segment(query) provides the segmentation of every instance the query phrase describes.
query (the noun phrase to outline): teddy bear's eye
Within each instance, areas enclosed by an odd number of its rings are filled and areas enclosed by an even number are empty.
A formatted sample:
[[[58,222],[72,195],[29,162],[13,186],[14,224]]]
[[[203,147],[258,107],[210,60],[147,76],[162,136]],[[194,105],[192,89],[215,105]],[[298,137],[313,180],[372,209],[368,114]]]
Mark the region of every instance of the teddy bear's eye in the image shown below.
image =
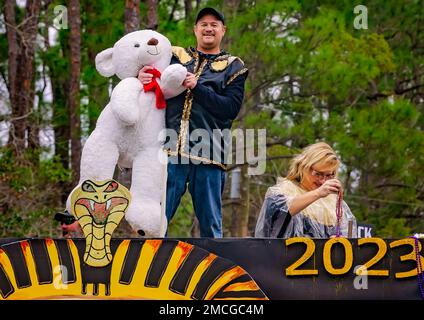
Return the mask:
[[[134,47],[140,47],[140,45],[141,44],[138,43],[134,44]]]

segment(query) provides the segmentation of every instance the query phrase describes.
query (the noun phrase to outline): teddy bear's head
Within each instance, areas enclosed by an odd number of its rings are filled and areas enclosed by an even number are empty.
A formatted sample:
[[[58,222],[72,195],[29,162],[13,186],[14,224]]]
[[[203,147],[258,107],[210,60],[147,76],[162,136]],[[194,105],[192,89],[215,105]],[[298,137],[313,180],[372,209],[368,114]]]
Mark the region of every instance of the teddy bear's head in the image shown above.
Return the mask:
[[[115,74],[121,79],[132,77],[136,77],[140,69],[144,66],[152,66],[162,72],[170,63],[172,55],[172,49],[170,41],[164,35],[152,30],[141,30],[129,33],[116,42],[113,48],[109,48],[99,53],[95,58],[96,68],[102,76],[109,77]]]

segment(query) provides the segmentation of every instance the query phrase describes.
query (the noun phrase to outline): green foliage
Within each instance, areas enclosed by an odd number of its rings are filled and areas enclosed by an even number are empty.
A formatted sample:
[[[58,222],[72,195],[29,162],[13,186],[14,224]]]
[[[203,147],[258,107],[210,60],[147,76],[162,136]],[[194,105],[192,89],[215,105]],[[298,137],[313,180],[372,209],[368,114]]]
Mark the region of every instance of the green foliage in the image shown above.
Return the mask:
[[[309,144],[322,140],[332,144],[343,162],[341,175],[346,191],[346,200],[359,221],[375,224],[378,236],[403,237],[415,232],[423,232],[424,192],[424,128],[423,103],[424,66],[422,21],[422,1],[374,1],[364,4],[368,7],[369,30],[356,30],[353,26],[355,5],[364,3],[348,0],[272,0],[240,1],[236,8],[230,6],[230,2],[221,0],[204,0],[200,6],[215,6],[225,13],[228,28],[222,48],[242,58],[249,70],[243,109],[233,128],[266,128],[268,141],[266,174],[244,180],[248,186],[250,206],[249,228],[251,233],[267,187],[275,182],[276,177],[286,175],[290,157]],[[55,209],[63,209],[70,173],[67,167],[67,140],[56,139],[56,158],[38,161],[40,149],[22,159],[17,159],[5,149],[1,150],[0,173],[1,180],[0,221],[2,236],[50,235],[54,229],[50,216]],[[109,80],[99,75],[94,66],[94,55],[114,44],[124,33],[124,2],[83,0],[81,4],[82,44],[81,97],[85,98],[81,112],[90,123],[82,135],[89,135],[108,100]],[[54,103],[42,101],[42,116],[53,110],[53,118],[43,117],[43,125],[53,125],[58,134],[69,128],[66,100],[70,64],[68,39],[70,30],[60,30],[57,44],[45,49],[37,48],[37,67],[45,63],[55,97]],[[163,0],[158,5],[159,31],[167,36],[173,45],[185,47],[196,45],[192,30],[196,9],[185,18],[183,1]],[[169,236],[191,236],[194,216],[190,196],[186,193],[169,229]],[[0,39],[0,72],[7,75],[7,39],[3,35]],[[224,207],[224,228],[227,235],[232,223],[231,204]],[[146,2],[142,2],[140,9],[143,29],[147,14]],[[53,1],[46,14],[49,21],[54,17],[52,10],[61,1]],[[22,9],[17,9],[18,21],[24,13]],[[224,203],[228,203],[228,189],[224,194]],[[43,75],[39,67],[37,74],[39,80]]]
[[[0,148],[0,210],[1,214],[0,219],[2,228],[0,230],[0,237],[52,236],[59,236],[57,223],[53,221],[54,212],[58,210],[63,210],[63,192],[58,186],[62,184],[67,184],[70,180],[70,171],[63,168],[61,164],[57,159],[45,160],[37,162],[33,161],[34,155],[28,152],[20,157],[14,156],[10,149],[4,148]]]
[[[170,6],[174,5],[172,1],[160,1],[158,9],[158,14],[160,23],[157,31],[162,33],[167,36],[170,41],[172,45],[186,48],[190,46],[195,46],[195,37],[193,33],[194,17],[189,17],[189,19],[185,19],[184,16],[177,19],[170,19]],[[176,10],[180,15],[184,10],[181,4],[177,4]]]
[[[411,234],[411,228],[407,227],[406,224],[407,223],[406,219],[400,218],[390,218],[384,222],[384,225],[379,233],[380,238],[381,237],[388,238],[399,238],[404,237],[407,235]]]
[[[170,223],[168,229],[168,237],[191,237],[191,232],[193,227],[193,223],[194,213],[190,196],[187,191],[186,194],[182,197],[180,205],[177,210],[174,217]]]
[[[417,222],[423,207],[422,175],[417,173],[422,172],[424,163],[422,101],[411,99],[411,95],[395,94],[401,91],[397,85],[400,79],[409,79],[413,69],[423,71],[422,55],[411,49],[411,43],[407,41],[408,37],[423,39],[413,25],[416,21],[416,14],[419,10],[415,2],[410,8],[404,4],[382,4],[378,1],[369,6],[370,29],[357,31],[353,27],[353,9],[356,4],[349,1],[295,1],[291,2],[257,1],[255,6],[245,1],[228,25],[231,51],[242,57],[250,70],[246,95],[244,117],[236,124],[248,128],[266,128],[270,146],[267,151],[269,159],[292,154],[308,144],[323,140],[333,145],[343,161],[342,177],[345,182],[348,202],[359,221],[374,223],[380,236],[407,236],[412,230],[419,231],[423,226]],[[267,166],[267,174],[261,179],[251,179],[251,205],[256,210],[255,202],[262,202],[263,190],[257,191],[257,183],[274,183],[268,176],[283,175],[287,169],[287,160],[273,160]],[[424,81],[422,74],[417,78],[421,85]],[[279,141],[287,148],[272,144]],[[412,22],[409,26],[402,25],[405,21]]]

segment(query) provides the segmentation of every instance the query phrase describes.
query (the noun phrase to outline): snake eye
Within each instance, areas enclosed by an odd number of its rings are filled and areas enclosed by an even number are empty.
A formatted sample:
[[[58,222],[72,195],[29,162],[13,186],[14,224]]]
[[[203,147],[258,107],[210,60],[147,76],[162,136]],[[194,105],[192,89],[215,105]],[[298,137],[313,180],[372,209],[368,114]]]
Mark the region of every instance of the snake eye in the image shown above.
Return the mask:
[[[138,43],[134,44],[134,47],[138,47],[137,48],[141,46],[139,45],[141,44]]]
[[[84,181],[81,188],[82,188],[83,191],[88,192],[95,192],[95,190],[91,183],[87,181]]]
[[[111,181],[105,190],[105,192],[115,192],[113,191],[117,190],[118,186],[118,183],[114,181],[112,181],[112,183]]]

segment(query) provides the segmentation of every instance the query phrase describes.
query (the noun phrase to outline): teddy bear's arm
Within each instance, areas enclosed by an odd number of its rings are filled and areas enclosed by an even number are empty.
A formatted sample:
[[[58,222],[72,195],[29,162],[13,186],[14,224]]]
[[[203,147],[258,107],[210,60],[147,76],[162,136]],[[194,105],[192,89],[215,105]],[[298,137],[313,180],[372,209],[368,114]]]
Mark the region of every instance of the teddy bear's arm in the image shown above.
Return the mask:
[[[180,64],[172,64],[165,69],[162,73],[160,81],[160,86],[165,98],[168,99],[176,96],[186,90],[186,89],[182,84],[185,78],[187,73],[187,69]]]
[[[122,121],[126,125],[133,125],[138,121],[139,117],[139,105],[138,101],[139,95],[142,90],[142,87],[138,79],[130,77],[132,78],[126,78],[119,82],[117,86],[113,89],[110,102],[112,111],[118,119]]]

